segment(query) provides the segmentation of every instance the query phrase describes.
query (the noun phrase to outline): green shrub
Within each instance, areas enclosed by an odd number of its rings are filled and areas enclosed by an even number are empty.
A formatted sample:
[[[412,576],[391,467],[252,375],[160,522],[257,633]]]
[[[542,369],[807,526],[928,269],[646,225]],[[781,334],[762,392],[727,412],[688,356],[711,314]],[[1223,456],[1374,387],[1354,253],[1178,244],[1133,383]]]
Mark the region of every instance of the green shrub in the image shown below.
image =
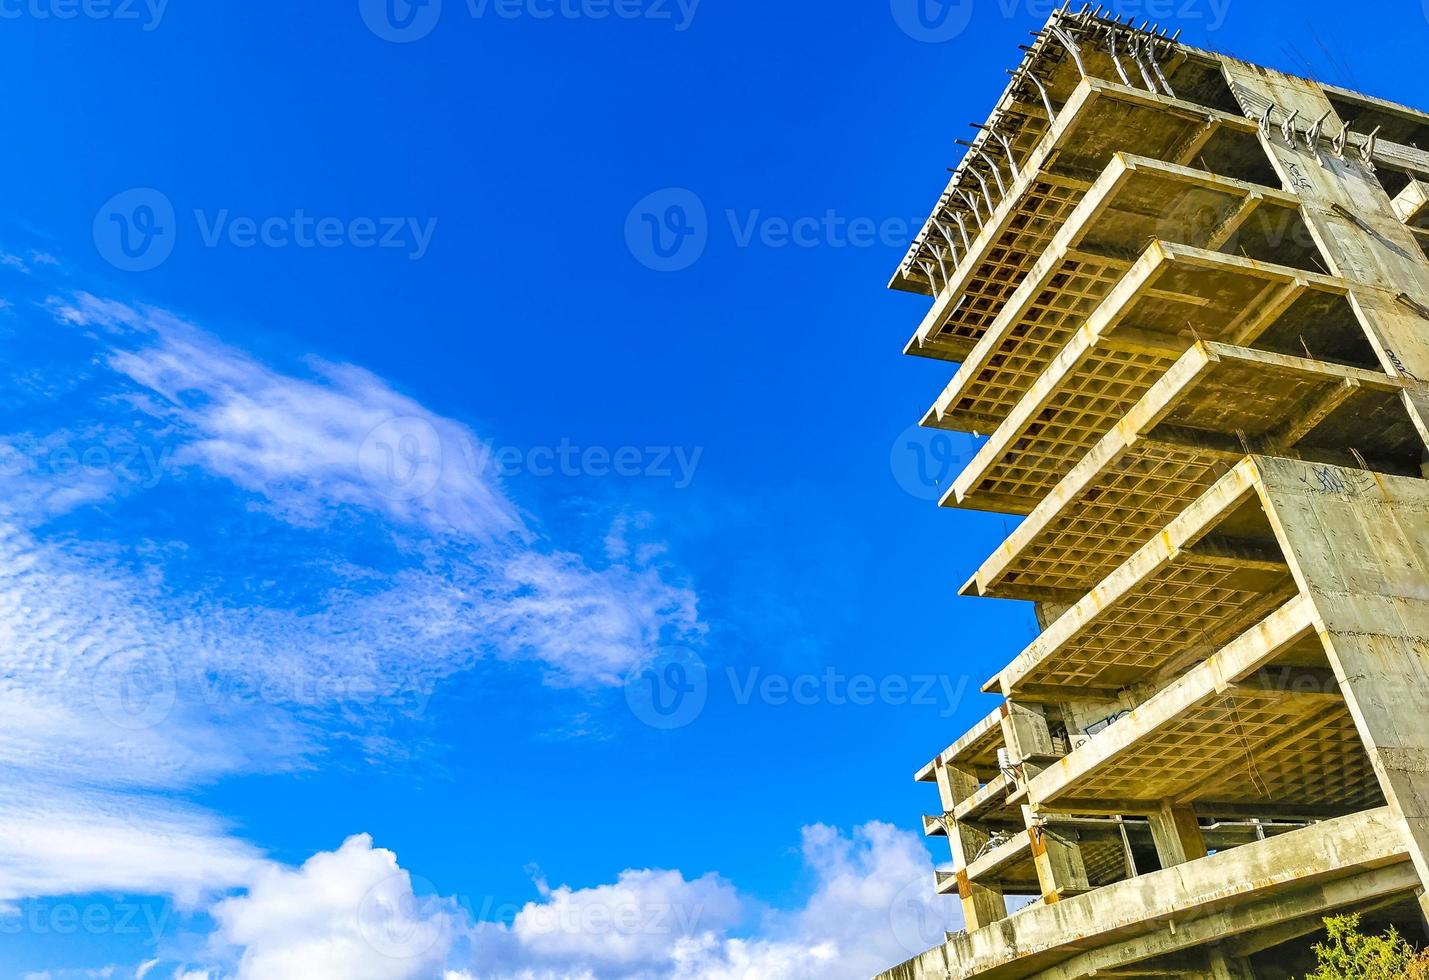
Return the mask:
[[[1327,940],[1314,946],[1319,966],[1305,980],[1425,980],[1429,980],[1429,952],[1419,953],[1392,928],[1386,934],[1366,936],[1359,931],[1359,915],[1326,918]]]

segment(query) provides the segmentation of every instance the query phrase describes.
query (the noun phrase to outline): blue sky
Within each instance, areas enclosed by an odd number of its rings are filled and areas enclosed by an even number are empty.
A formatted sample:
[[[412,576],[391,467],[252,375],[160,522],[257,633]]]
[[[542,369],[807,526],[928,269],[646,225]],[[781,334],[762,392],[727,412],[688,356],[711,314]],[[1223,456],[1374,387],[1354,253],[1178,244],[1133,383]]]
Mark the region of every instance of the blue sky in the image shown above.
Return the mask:
[[[0,827],[0,977],[859,976],[930,946],[957,911],[931,895],[934,850],[913,833],[936,798],[910,774],[992,706],[978,686],[1034,635],[1028,606],[957,598],[955,589],[1011,528],[1010,518],[937,510],[922,479],[968,449],[908,433],[952,370],[898,354],[928,302],[882,289],[975,120],[985,117],[1043,4],[966,0],[924,19],[901,0],[837,9],[710,0],[450,0],[420,8],[351,1],[308,5],[10,0],[0,5],[1,103],[0,330],[7,354],[0,412]],[[1118,9],[1183,24],[1187,40],[1410,103],[1429,104],[1415,60],[1429,30],[1419,3],[1356,18],[1327,4],[1150,0]]]

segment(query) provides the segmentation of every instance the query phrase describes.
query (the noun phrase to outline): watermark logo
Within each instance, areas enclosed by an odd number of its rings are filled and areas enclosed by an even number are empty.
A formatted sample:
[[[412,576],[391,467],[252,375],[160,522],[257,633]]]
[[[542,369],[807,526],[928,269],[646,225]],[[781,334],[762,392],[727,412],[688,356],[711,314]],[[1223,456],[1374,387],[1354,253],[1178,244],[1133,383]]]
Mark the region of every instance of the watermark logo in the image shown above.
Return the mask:
[[[359,0],[359,9],[363,22],[374,35],[383,40],[395,43],[410,43],[424,38],[436,27],[441,15],[442,0]]]
[[[111,477],[149,489],[154,488],[169,471],[172,447],[167,445],[109,444],[74,445],[68,442],[54,443],[42,442],[22,447],[0,441],[0,479],[35,477],[48,480],[80,478],[97,479]]]
[[[101,257],[122,271],[139,272],[151,270],[167,260],[175,245],[177,224],[174,208],[167,196],[154,188],[133,188],[112,196],[97,212],[92,229],[95,246]]]
[[[972,435],[916,425],[903,430],[895,440],[890,452],[890,469],[898,485],[909,495],[922,500],[932,501],[940,499],[946,492],[961,469],[976,454],[977,444]]]
[[[160,724],[169,717],[177,701],[178,683],[173,664],[168,657],[161,655],[144,656],[116,653],[100,662],[93,675],[92,692],[95,705],[100,715],[116,727],[131,731],[145,730]]]
[[[342,218],[331,216],[315,218],[299,208],[289,215],[271,215],[266,217],[234,216],[225,208],[211,214],[198,209],[193,212],[201,243],[209,249],[224,244],[243,249],[261,246],[268,248],[332,249],[346,247],[361,249],[379,248],[405,251],[410,261],[420,260],[429,249],[438,219],[394,216]]]
[[[424,956],[441,939],[448,920],[446,915],[447,903],[435,896],[435,890],[429,881],[402,872],[383,879],[365,893],[356,911],[359,931],[370,947],[380,954],[391,959],[408,960]]]
[[[504,19],[527,18],[537,20],[588,20],[599,21],[613,18],[626,21],[643,20],[672,23],[675,32],[683,32],[691,26],[701,0],[467,0],[467,7],[471,17],[478,20],[491,14]]]
[[[669,481],[675,490],[684,490],[692,484],[704,451],[701,446],[621,446],[613,449],[598,445],[580,446],[563,436],[556,444],[522,447],[481,444],[472,455],[478,473],[493,472],[502,479],[526,475],[542,478],[558,476],[568,478],[593,477],[645,478]]]
[[[681,647],[664,648],[652,661],[638,666],[627,676],[624,687],[627,704],[634,715],[650,727],[661,730],[671,730],[685,727],[697,719],[702,712],[708,699],[709,687],[707,667],[701,658],[691,650]]]
[[[382,495],[393,500],[416,500],[436,490],[445,476],[508,479],[523,477],[547,478],[644,479],[667,481],[676,490],[685,490],[694,482],[705,448],[667,445],[626,445],[615,447],[576,444],[566,436],[551,444],[524,446],[502,445],[470,438],[465,433],[449,429],[445,438],[431,421],[422,417],[394,417],[368,431],[357,451],[357,466],[362,478]],[[0,444],[0,465],[6,459]]]
[[[1259,208],[1241,223],[1236,220],[1241,201],[1213,191],[1197,188],[1189,191],[1167,206],[1154,228],[1153,237],[1168,242],[1215,248],[1228,254],[1245,254],[1252,258],[1284,261],[1276,256],[1285,251],[1315,254],[1317,247],[1313,235],[1297,211],[1278,208]]]
[[[1170,242],[1195,244],[1209,242],[1217,228],[1231,216],[1226,195],[1197,188],[1182,196],[1169,208],[1164,211],[1156,226],[1156,238]]]
[[[380,493],[393,500],[415,500],[431,492],[441,479],[443,464],[443,447],[440,435],[432,422],[420,417],[398,417],[383,422],[368,433],[359,450],[358,465],[364,479]]]
[[[399,713],[411,718],[424,717],[437,691],[437,679],[423,674],[297,667],[267,671],[260,665],[234,662],[220,668],[175,657],[160,649],[114,653],[92,669],[91,684],[94,704],[100,716],[121,729],[134,731],[152,728],[168,720],[179,702],[195,708],[270,706],[274,707],[321,708],[336,705],[349,709],[379,708],[385,713]]]
[[[654,192],[641,199],[629,212],[625,225],[625,238],[628,250],[636,260],[654,271],[673,272],[688,268],[702,256],[707,245],[709,232],[708,217],[703,201],[694,192],[684,188],[666,188]]]
[[[891,8],[894,20],[902,31],[915,40],[927,43],[943,43],[954,39],[964,33],[970,24],[975,0],[891,0]]]
[[[895,939],[910,956],[920,954],[931,948],[943,945],[946,941],[946,934],[952,927],[951,911],[955,904],[946,900],[941,903],[934,893],[935,875],[929,873],[917,877],[898,891],[889,905],[890,926]]]

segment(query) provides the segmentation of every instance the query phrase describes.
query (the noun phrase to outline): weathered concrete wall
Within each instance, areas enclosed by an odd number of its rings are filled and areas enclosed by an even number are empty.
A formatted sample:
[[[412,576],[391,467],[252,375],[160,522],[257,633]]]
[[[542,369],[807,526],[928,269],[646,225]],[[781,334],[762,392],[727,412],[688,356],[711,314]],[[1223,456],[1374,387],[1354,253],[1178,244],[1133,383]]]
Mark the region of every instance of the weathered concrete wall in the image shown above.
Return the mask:
[[[1327,653],[1391,808],[1408,825],[1413,860],[1425,886],[1429,888],[1429,482],[1285,460],[1257,458],[1263,498],[1301,588],[1315,605]]]

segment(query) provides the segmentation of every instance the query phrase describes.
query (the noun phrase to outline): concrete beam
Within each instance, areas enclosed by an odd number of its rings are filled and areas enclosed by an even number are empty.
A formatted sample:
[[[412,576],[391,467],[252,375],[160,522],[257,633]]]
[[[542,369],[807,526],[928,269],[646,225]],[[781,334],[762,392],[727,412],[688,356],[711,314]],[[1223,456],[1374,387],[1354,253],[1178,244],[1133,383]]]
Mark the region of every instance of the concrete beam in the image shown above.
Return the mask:
[[[1003,693],[1012,692],[1064,643],[1098,619],[1123,596],[1180,556],[1182,552],[1205,536],[1222,516],[1254,493],[1256,470],[1248,459],[1239,464],[1168,526],[1165,532],[1142,547],[1119,568],[1083,597],[1002,671],[998,679]]]
[[[1138,745],[1150,734],[1174,721],[1195,705],[1226,691],[1230,686],[1255,673],[1293,643],[1312,633],[1314,609],[1308,598],[1296,597],[1221,650],[1081,746],[1027,784],[1027,802],[1043,807],[1065,796],[1075,797],[1077,784],[1102,768],[1135,755]],[[1140,801],[1136,809],[1123,812],[1145,812],[1147,801]]]
[[[964,768],[976,768],[985,765],[985,756],[1001,742],[1002,709],[1000,705],[984,717],[915,774],[915,781],[932,782],[936,780],[936,769],[941,765],[950,764]]]
[[[1203,141],[1228,128],[1251,133],[1255,124],[1244,117],[1172,99],[1161,102],[1146,99],[1148,93],[1099,78],[1082,79],[1059,111],[1055,122],[1021,163],[1018,177],[993,207],[992,214],[980,227],[972,246],[953,272],[951,285],[943,287],[904,352],[961,361],[977,338],[964,336],[950,337],[940,332],[960,300],[968,280],[981,265],[989,249],[1004,237],[1011,221],[1018,214],[1030,190],[1040,182],[1052,181],[1075,187],[1075,175],[1057,172],[1055,156],[1074,142],[1086,126],[1109,124],[1121,128],[1126,137],[1117,148],[1135,154],[1141,149],[1153,151],[1162,144],[1161,134],[1176,128]],[[926,285],[903,276],[908,259],[922,251],[916,243],[890,282],[891,288],[931,293]],[[914,242],[942,239],[940,233],[929,219]],[[955,173],[939,202],[953,197],[961,175]],[[1193,145],[1189,153],[1175,153],[1181,165],[1190,163],[1196,153]],[[1103,166],[1110,152],[1095,165]]]
[[[960,365],[955,376],[924,418],[924,424],[964,431],[991,431],[1005,416],[1005,412],[984,413],[960,404],[971,395],[976,403],[976,391],[995,357],[1010,344],[1031,308],[1069,261],[1090,265],[1127,264],[1120,252],[1142,249],[1148,228],[1127,218],[1128,200],[1147,195],[1149,186],[1157,187],[1163,207],[1173,210],[1178,204],[1206,207],[1215,202],[1240,203],[1236,213],[1242,221],[1262,205],[1293,213],[1299,201],[1291,194],[1132,154],[1117,153],[1034,262],[1029,256],[1026,275]],[[1185,350],[1186,342],[1151,332],[1128,329],[1117,333],[1124,348],[1174,357]],[[1213,229],[1201,229],[1192,222],[1177,230],[1184,244],[1217,250]],[[1170,232],[1163,218],[1152,228],[1163,237]],[[1089,240],[1097,243],[1095,250],[1081,248]],[[1000,374],[994,373],[991,380],[996,384]],[[1148,286],[1146,296],[1156,292]]]

